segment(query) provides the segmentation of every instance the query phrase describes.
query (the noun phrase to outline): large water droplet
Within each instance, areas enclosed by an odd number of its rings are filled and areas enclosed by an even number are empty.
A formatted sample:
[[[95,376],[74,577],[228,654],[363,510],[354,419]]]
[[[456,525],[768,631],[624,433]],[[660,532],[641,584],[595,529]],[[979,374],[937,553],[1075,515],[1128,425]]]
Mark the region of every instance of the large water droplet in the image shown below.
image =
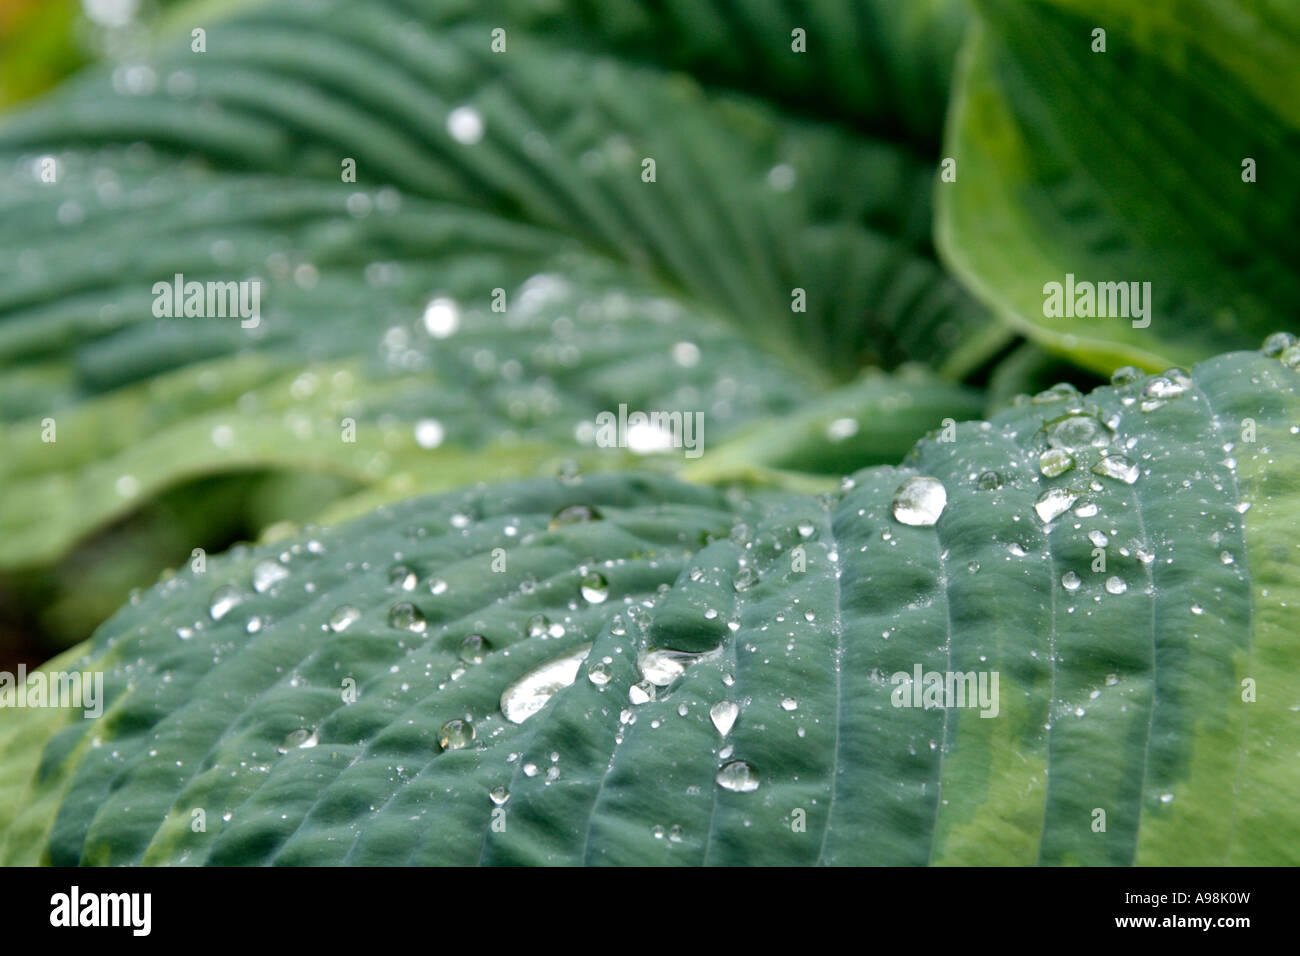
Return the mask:
[[[710,719],[721,736],[725,737],[731,730],[739,714],[739,708],[737,704],[731,701],[724,700],[716,703],[710,708]]]
[[[610,592],[608,582],[604,575],[596,571],[591,571],[583,577],[581,587],[581,594],[588,603],[595,604],[603,603],[608,597]]]
[[[443,724],[438,733],[438,742],[443,750],[452,750],[461,749],[472,743],[477,734],[471,722],[460,719],[452,719]]]
[[[687,668],[702,660],[719,656],[721,652],[721,647],[707,652],[686,652],[663,648],[655,648],[642,652],[638,657],[638,667],[643,678],[653,684],[660,687],[668,686],[685,672]]]
[[[748,762],[738,759],[727,764],[720,769],[716,776],[716,782],[725,789],[735,792],[752,792],[759,789],[760,783],[758,771]]]
[[[1296,336],[1288,332],[1279,332],[1268,336],[1264,341],[1261,351],[1266,357],[1278,357],[1288,348],[1297,344]]]
[[[913,526],[935,526],[946,505],[947,499],[946,490],[939,480],[932,477],[919,476],[910,478],[903,482],[895,493],[892,506],[894,518],[902,524]]]
[[[553,530],[568,525],[599,520],[603,517],[595,507],[579,504],[564,507],[555,512],[549,522],[548,529]]]
[[[345,630],[359,619],[362,613],[356,608],[349,605],[342,605],[332,612],[328,620],[328,627],[335,632],[341,632]]]
[[[235,607],[242,603],[245,599],[245,595],[233,586],[226,586],[217,589],[211,596],[208,612],[211,618],[215,621],[221,620]]]
[[[1078,574],[1073,571],[1068,571],[1062,576],[1061,583],[1065,590],[1071,592],[1077,591],[1080,587],[1082,582]]]
[[[1035,511],[1045,525],[1069,509],[1077,499],[1077,494],[1063,488],[1052,488],[1042,494],[1038,499],[1035,505]]]
[[[601,686],[608,684],[612,677],[611,669],[607,663],[603,661],[597,661],[588,666],[588,680],[594,685]]]
[[[1056,477],[1070,470],[1075,467],[1075,460],[1066,450],[1059,448],[1052,448],[1041,454],[1039,464],[1041,473],[1047,477]]]
[[[1093,473],[1121,481],[1127,484],[1134,484],[1140,476],[1140,468],[1123,455],[1110,455],[1097,462],[1092,469]]]
[[[252,584],[255,591],[260,594],[268,592],[274,584],[290,576],[290,571],[285,566],[274,560],[268,559],[257,563],[252,572]]]
[[[406,602],[400,602],[391,608],[388,617],[389,626],[396,629],[409,630],[420,634],[426,629],[427,623],[423,613],[413,604]]]
[[[502,695],[500,702],[503,715],[513,723],[521,723],[539,711],[557,691],[574,683],[582,663],[590,652],[592,645],[587,643],[545,662],[527,673],[508,687]]]
[[[1125,593],[1127,589],[1127,584],[1120,576],[1111,576],[1106,581],[1104,586],[1107,592],[1113,595],[1117,595]]]
[[[278,752],[283,754],[295,749],[307,749],[317,746],[319,740],[316,733],[307,729],[298,729],[291,732],[277,748]]]
[[[1090,447],[1097,448],[1104,447],[1110,444],[1111,437],[1109,429],[1098,419],[1089,415],[1073,414],[1051,421],[1046,427],[1046,437],[1050,447],[1070,451],[1077,451]]]

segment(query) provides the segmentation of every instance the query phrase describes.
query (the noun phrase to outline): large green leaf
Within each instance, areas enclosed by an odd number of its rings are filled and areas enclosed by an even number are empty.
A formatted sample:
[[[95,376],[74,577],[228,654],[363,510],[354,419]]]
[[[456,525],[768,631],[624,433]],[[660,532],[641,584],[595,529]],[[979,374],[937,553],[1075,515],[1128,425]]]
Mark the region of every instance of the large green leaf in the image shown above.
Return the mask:
[[[178,34],[145,60],[92,70],[0,125],[0,476],[0,569],[66,568],[74,544],[137,519],[167,493],[176,507],[203,508],[198,485],[257,473],[334,492],[330,518],[423,491],[554,472],[563,460],[594,471],[626,463],[574,440],[584,421],[616,408],[703,410],[711,446],[744,433],[728,454],[728,469],[832,471],[891,459],[944,418],[970,418],[979,408],[965,389],[906,373],[865,398],[855,384],[864,367],[893,369],[923,357],[949,383],[981,364],[1009,337],[937,264],[930,233],[935,121],[946,99],[946,74],[965,16],[953,0],[909,6],[825,0],[775,7],[701,4],[436,4],[277,0],[222,17],[203,15],[207,52],[192,53],[185,7],[171,19]],[[179,272],[191,281],[262,279],[264,319],[252,330],[231,319],[155,319],[152,287]],[[861,415],[854,438],[795,462],[785,429],[818,426],[823,410],[872,404],[889,394],[913,412],[899,416]],[[302,515],[254,493],[225,528],[193,545],[223,546],[235,532]],[[151,551],[155,538],[131,534],[143,553],[113,567],[151,569],[184,555]],[[421,318],[439,300],[461,319],[447,338]],[[767,454],[755,423],[779,416],[784,457]],[[416,429],[437,422],[438,448],[417,442]],[[791,51],[792,28],[808,30],[809,53]],[[492,28],[508,30],[507,52],[492,53]],[[39,179],[44,157],[57,161],[58,182]],[[357,161],[357,183],[340,182],[343,159]],[[341,441],[343,419],[357,422],[356,443]],[[642,182],[642,159],[656,160],[655,182]]]
[[[945,151],[957,159],[957,180],[940,186],[937,239],[948,263],[984,301],[1025,333],[1103,374],[1121,363],[1156,369],[1255,344],[1281,322],[1292,323],[1300,297],[1300,246],[1294,228],[1300,204],[1300,9],[1288,0],[1206,0],[1194,3],[1075,0],[979,0],[980,27],[972,31],[959,73]],[[1131,317],[1089,318],[1045,315],[1047,283],[1066,284],[1068,274],[1083,282],[1150,282],[1150,326],[1136,328]],[[1094,52],[1094,30],[1105,30],[1105,52]],[[1255,181],[1245,182],[1244,161],[1255,163]]]
[[[1295,607],[1300,591],[1294,560],[1300,535],[1300,348],[1277,339],[1262,353],[1237,353],[1151,379],[1134,373],[1086,396],[1064,386],[918,445],[902,466],[864,469],[827,497],[757,490],[747,499],[651,476],[611,475],[490,487],[405,502],[341,527],[213,559],[201,576],[186,568],[119,612],[82,651],[50,666],[104,672],[106,711],[97,721],[53,709],[4,712],[0,817],[9,862],[164,863],[1298,863]],[[891,675],[923,670],[998,673],[998,716],[983,720],[976,709],[896,707]],[[591,644],[574,680],[530,713],[516,681]],[[920,477],[946,490],[938,520],[899,520],[898,491]],[[1069,453],[1074,467],[1048,478],[1043,453]]]

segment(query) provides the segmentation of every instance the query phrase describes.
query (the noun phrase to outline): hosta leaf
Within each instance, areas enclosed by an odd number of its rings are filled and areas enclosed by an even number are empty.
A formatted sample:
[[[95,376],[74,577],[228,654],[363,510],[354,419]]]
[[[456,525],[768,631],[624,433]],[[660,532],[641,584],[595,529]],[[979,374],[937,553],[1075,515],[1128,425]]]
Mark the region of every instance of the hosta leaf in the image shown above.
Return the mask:
[[[193,484],[254,472],[338,486],[330,518],[424,491],[547,472],[570,458],[589,471],[623,464],[621,455],[595,455],[574,432],[602,410],[695,408],[706,413],[711,444],[746,428],[748,450],[766,447],[751,425],[767,416],[814,416],[867,366],[893,368],[923,356],[949,381],[982,364],[1008,335],[936,263],[929,233],[935,144],[921,132],[946,98],[945,70],[965,17],[952,0],[909,6],[831,2],[714,11],[709,5],[437,5],[280,0],[207,21],[207,52],[192,53],[183,11],[171,20],[179,35],[140,61],[89,71],[34,107],[0,121],[0,478],[11,491],[0,503],[0,568],[31,568],[65,560],[75,542]],[[862,418],[855,441],[800,464],[758,456],[733,468],[828,470],[888,459],[943,418],[970,415],[970,396],[956,387],[911,381],[879,390],[909,397],[927,389],[926,415]],[[232,319],[155,319],[154,284],[180,274],[192,281],[262,280],[263,322],[251,330]],[[256,497],[210,545],[263,519],[299,519]],[[791,51],[789,18],[810,32],[812,53]],[[436,302],[460,318],[444,328],[424,317]],[[490,51],[494,24],[509,28],[508,53]],[[357,183],[339,181],[344,159],[357,161]],[[654,51],[692,35],[699,40],[663,57]],[[57,183],[41,180],[42,159],[56,161]],[[657,161],[655,182],[641,181],[643,158]],[[344,419],[357,423],[356,443],[340,440]]]
[[[490,487],[405,502],[338,528],[213,559],[202,576],[184,570],[120,611],[63,670],[103,670],[107,711],[98,721],[64,711],[6,711],[0,777],[4,853],[10,862],[97,863],[1039,863],[1143,864],[1296,863],[1295,659],[1296,543],[1300,538],[1300,402],[1294,353],[1235,353],[1158,377],[1128,376],[1085,397],[1065,387],[919,444],[901,467],[866,468],[832,496],[757,490],[749,500],[649,476],[611,475]],[[895,707],[893,674],[922,671],[998,673],[998,716],[984,720],[977,709]],[[527,675],[554,662],[572,681],[541,702]],[[946,494],[903,511],[897,494],[917,480]],[[1040,456],[1053,447],[1074,456],[1074,467],[1048,478]]]
[[[1300,300],[1299,249],[1293,226],[1300,203],[1300,87],[1300,17],[1294,4],[1269,0],[1133,3],[1122,0],[979,0],[981,28],[972,31],[957,84],[945,150],[958,160],[958,178],[940,188],[936,235],[947,260],[987,304],[1039,342],[1103,373],[1122,363],[1160,369],[1255,343],[1293,315]],[[1085,283],[1150,283],[1150,326],[1135,328],[1133,316],[1094,318],[1046,315],[1046,284],[1067,282],[1067,274]],[[1094,30],[1105,30],[1105,52],[1094,52]]]

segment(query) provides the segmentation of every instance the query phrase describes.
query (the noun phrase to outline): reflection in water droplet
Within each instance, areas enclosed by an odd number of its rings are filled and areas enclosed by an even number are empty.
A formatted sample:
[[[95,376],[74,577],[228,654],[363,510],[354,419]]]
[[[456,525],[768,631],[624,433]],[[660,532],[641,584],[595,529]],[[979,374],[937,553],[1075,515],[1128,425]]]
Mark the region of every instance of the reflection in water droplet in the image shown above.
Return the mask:
[[[409,630],[420,634],[426,629],[427,623],[423,613],[411,603],[401,602],[391,608],[388,617],[388,622],[390,627],[401,630]]]
[[[503,715],[513,723],[521,723],[541,709],[557,691],[572,684],[576,678],[581,665],[588,655],[592,645],[587,643],[548,661],[530,671],[508,687],[502,695],[500,702]]]
[[[729,733],[737,718],[739,711],[738,705],[731,701],[724,700],[716,703],[710,708],[710,717],[717,731],[724,737]]]
[[[582,596],[588,603],[595,604],[603,603],[609,597],[609,587],[608,582],[604,575],[599,572],[591,571],[583,577],[581,587]]]
[[[902,524],[913,526],[933,526],[943,512],[947,501],[946,490],[940,481],[932,477],[919,476],[910,478],[903,482],[895,493],[892,506],[894,518]]]
[[[756,769],[746,761],[738,760],[727,764],[718,771],[716,781],[722,788],[735,792],[752,792],[757,790],[760,784],[759,775]]]
[[[438,734],[438,741],[443,750],[452,750],[461,749],[469,745],[476,738],[476,732],[472,724],[468,721],[460,719],[452,719],[442,725]]]

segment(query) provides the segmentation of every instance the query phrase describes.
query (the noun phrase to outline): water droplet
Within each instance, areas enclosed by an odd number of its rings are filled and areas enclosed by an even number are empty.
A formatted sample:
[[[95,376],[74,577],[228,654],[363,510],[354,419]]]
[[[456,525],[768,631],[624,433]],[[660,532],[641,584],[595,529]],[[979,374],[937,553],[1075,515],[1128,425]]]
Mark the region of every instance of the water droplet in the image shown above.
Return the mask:
[[[317,746],[319,740],[316,733],[307,729],[298,729],[289,733],[277,749],[279,753],[284,754],[293,749],[307,749]]]
[[[813,523],[809,521],[802,521],[797,526],[797,531],[802,538],[810,538],[815,532],[815,527]]]
[[[1125,386],[1134,383],[1142,377],[1142,372],[1138,369],[1132,366],[1125,366],[1115,370],[1111,377],[1111,384],[1115,386]]]
[[[460,719],[452,719],[443,724],[438,733],[438,742],[443,750],[452,750],[461,749],[469,745],[476,738],[476,732],[472,724],[468,721]]]
[[[1112,595],[1117,595],[1125,593],[1127,589],[1127,584],[1120,576],[1110,576],[1105,583],[1105,590]]]
[[[990,470],[981,473],[977,479],[977,489],[981,491],[989,491],[1001,489],[1003,483],[1002,478],[998,472]]]
[[[735,722],[739,713],[739,708],[737,704],[731,701],[724,700],[716,703],[710,708],[710,719],[721,736],[725,736],[729,733]]]
[[[1046,437],[1049,445],[1053,448],[1069,451],[1077,451],[1087,448],[1102,448],[1110,444],[1111,436],[1108,427],[1092,415],[1072,414],[1050,421],[1046,427]]]
[[[592,684],[599,686],[603,686],[609,683],[612,677],[609,665],[603,661],[599,661],[592,664],[588,667],[588,678]]]
[[[683,828],[679,825],[674,825],[669,828],[668,834],[670,842],[679,843],[683,841],[684,835]]]
[[[1140,471],[1137,465],[1133,463],[1124,455],[1109,455],[1098,462],[1092,467],[1092,472],[1101,476],[1118,480],[1130,485],[1134,484],[1140,476]]]
[[[1268,336],[1264,341],[1261,351],[1266,357],[1278,357],[1288,348],[1297,344],[1296,336],[1288,332],[1279,332]]]
[[[1094,530],[1088,533],[1088,539],[1095,547],[1104,548],[1108,546],[1109,542],[1108,536],[1099,530]]]
[[[481,141],[484,134],[484,123],[482,117],[477,110],[469,106],[461,106],[451,111],[447,116],[446,127],[449,135],[459,143],[466,145],[473,145]]]
[[[408,591],[414,590],[418,580],[416,573],[405,565],[399,564],[392,567],[388,573],[388,581],[390,585]]]
[[[639,706],[655,699],[656,693],[656,686],[646,679],[631,686],[629,690],[629,699],[632,704]]]
[[[595,604],[603,603],[608,597],[610,592],[607,580],[603,574],[592,570],[583,577],[581,587],[581,594],[588,603]]]
[[[409,630],[421,634],[426,628],[427,621],[420,609],[408,602],[400,602],[391,608],[388,617],[388,623],[391,628]]]
[[[654,648],[642,652],[638,657],[638,667],[643,678],[653,684],[660,687],[668,686],[685,672],[687,668],[704,659],[720,656],[721,648],[706,652],[686,652],[663,648]]]
[[[1279,357],[1280,362],[1285,366],[1292,369],[1300,368],[1300,345],[1294,345],[1284,350]]]
[[[787,697],[781,701],[781,706],[783,710],[790,711],[795,711],[798,707],[798,703],[795,699]]]
[[[1077,500],[1076,494],[1064,488],[1052,488],[1042,494],[1035,504],[1035,510],[1042,522],[1046,524],[1067,511]]]
[[[548,530],[555,530],[561,527],[568,525],[600,520],[602,516],[598,510],[593,507],[579,504],[567,506],[558,510],[551,518],[548,526]]]
[[[733,586],[736,591],[743,591],[753,586],[758,581],[758,576],[754,570],[749,566],[739,568],[733,577]]]
[[[213,621],[218,621],[225,617],[232,609],[245,601],[245,596],[235,586],[227,586],[217,589],[211,596],[208,612]]]
[[[496,786],[489,793],[489,798],[493,804],[499,806],[503,805],[508,801],[510,796],[509,792],[505,786]]]
[[[448,337],[456,331],[460,323],[460,308],[452,298],[438,297],[430,301],[423,312],[423,323],[426,329],[431,336],[439,339]]]
[[[437,596],[446,593],[448,586],[447,582],[443,579],[435,577],[430,579],[428,586],[431,594]]]
[[[260,594],[266,593],[278,582],[290,576],[290,571],[276,560],[267,559],[257,563],[252,572],[252,585],[255,591]]]
[[[551,623],[548,617],[542,614],[538,614],[530,617],[526,624],[526,633],[529,638],[539,638],[543,637],[548,633]]]
[[[415,424],[414,435],[416,443],[422,448],[428,450],[436,449],[443,443],[445,436],[445,430],[442,424],[436,419],[421,419]]]
[[[902,524],[913,526],[934,526],[943,511],[947,501],[946,490],[940,481],[932,477],[912,477],[903,482],[895,493],[892,506],[894,518]]]
[[[1066,591],[1072,592],[1077,591],[1080,587],[1082,582],[1078,574],[1073,571],[1068,571],[1062,577],[1061,582]]]
[[[341,605],[330,614],[328,621],[329,628],[335,632],[342,632],[361,617],[360,611],[355,607],[348,605]]]
[[[460,659],[466,663],[481,663],[486,653],[490,648],[490,644],[481,634],[472,633],[465,636],[460,645],[459,654]]]
[[[503,715],[513,723],[521,723],[539,711],[556,692],[574,683],[581,665],[589,654],[592,645],[588,643],[554,658],[531,670],[509,686],[502,695],[500,702]]]
[[[1183,385],[1169,377],[1167,372],[1166,375],[1154,377],[1148,381],[1142,390],[1143,396],[1149,399],[1160,400],[1165,400],[1181,396],[1185,390]]]
[[[1040,456],[1039,465],[1041,473],[1047,477],[1057,477],[1075,467],[1075,460],[1069,453],[1060,448],[1053,448],[1046,451]]]
[[[735,792],[752,792],[757,790],[760,784],[759,775],[756,769],[746,761],[740,760],[728,763],[719,770],[716,776],[716,782],[725,789]]]
[[[1231,552],[1225,550],[1220,553],[1219,558],[1222,564],[1226,565],[1230,565],[1234,563],[1235,559]]]
[[[1204,608],[1198,603],[1193,603],[1190,608],[1191,613],[1198,616],[1202,615],[1204,612]]]

